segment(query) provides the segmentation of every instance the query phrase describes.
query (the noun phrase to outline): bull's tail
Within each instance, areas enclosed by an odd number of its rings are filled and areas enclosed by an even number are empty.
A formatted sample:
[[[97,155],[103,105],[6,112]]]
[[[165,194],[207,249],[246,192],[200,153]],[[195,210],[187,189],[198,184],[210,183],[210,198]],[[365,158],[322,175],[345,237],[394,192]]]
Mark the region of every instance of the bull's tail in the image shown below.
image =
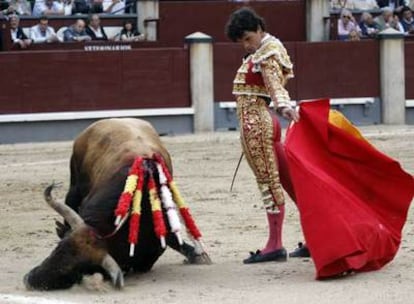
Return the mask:
[[[201,234],[191,215],[189,209],[178,190],[166,165],[162,157],[155,154],[153,158],[147,158],[137,157],[130,168],[123,192],[120,197],[115,212],[116,219],[115,224],[118,230],[128,217],[130,217],[129,228],[130,256],[134,255],[135,246],[138,242],[140,226],[141,207],[145,177],[145,173],[148,172],[147,184],[154,225],[155,234],[160,240],[162,248],[166,246],[165,239],[168,232],[163,214],[166,213],[169,226],[171,230],[177,237],[178,243],[183,244],[181,235],[182,225],[181,221],[182,219],[188,231],[190,236],[193,240],[197,251],[204,252],[203,246],[201,242]]]

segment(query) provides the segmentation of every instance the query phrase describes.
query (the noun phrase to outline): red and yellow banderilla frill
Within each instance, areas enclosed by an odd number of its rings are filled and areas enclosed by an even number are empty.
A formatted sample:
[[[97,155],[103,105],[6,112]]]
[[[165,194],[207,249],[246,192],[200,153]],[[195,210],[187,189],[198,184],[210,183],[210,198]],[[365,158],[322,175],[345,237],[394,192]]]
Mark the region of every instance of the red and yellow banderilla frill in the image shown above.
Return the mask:
[[[194,221],[187,206],[178,190],[162,157],[158,155],[154,155],[154,157],[147,160],[156,162],[156,167],[160,177],[162,200],[159,198],[157,185],[154,178],[154,173],[150,172],[148,179],[148,189],[155,234],[160,239],[162,248],[166,247],[165,238],[167,233],[167,229],[164,220],[163,207],[167,209],[167,213],[170,224],[181,245],[182,242],[179,234],[180,226],[177,222],[178,216],[175,209],[171,205],[174,203],[179,209],[182,218],[190,234],[194,239],[194,243],[198,252],[205,252],[200,239],[201,234]],[[138,241],[140,227],[141,207],[143,194],[142,192],[144,181],[144,170],[143,163],[145,159],[141,157],[137,157],[134,161],[129,171],[127,179],[125,183],[124,189],[119,199],[115,214],[116,218],[115,223],[118,231],[129,216],[130,216],[129,232],[130,256],[134,256],[135,247]],[[171,196],[173,199],[173,203],[171,201]]]

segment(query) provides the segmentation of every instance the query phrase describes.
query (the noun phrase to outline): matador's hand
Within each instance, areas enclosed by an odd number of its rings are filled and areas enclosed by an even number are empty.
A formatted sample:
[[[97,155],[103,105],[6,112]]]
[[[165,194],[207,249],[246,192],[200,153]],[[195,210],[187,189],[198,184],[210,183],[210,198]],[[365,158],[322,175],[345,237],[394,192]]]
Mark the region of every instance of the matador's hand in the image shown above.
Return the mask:
[[[277,110],[285,119],[292,120],[296,122],[299,120],[299,113],[294,109],[290,107],[280,107],[282,108],[278,108]]]

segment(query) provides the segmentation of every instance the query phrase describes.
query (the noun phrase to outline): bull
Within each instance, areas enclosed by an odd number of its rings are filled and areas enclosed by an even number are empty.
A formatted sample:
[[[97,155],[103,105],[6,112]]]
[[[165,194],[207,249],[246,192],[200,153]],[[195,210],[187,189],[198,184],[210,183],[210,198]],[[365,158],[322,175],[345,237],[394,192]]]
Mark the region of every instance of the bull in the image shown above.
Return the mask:
[[[100,272],[117,288],[122,288],[124,284],[124,272],[148,272],[165,250],[154,230],[154,224],[149,200],[148,181],[150,173],[154,174],[158,191],[160,187],[159,175],[155,174],[156,167],[152,159],[154,155],[160,155],[168,169],[172,173],[171,158],[155,130],[148,122],[139,119],[125,118],[100,120],[87,128],[75,139],[70,164],[70,186],[65,199],[65,204],[52,196],[53,185],[46,188],[44,195],[47,203],[65,219],[64,223],[56,221],[56,230],[60,240],[50,255],[40,264],[24,276],[24,283],[28,289],[46,290],[70,288],[74,284],[81,282],[83,275]],[[114,228],[115,215],[114,210],[122,193],[131,165],[137,157],[142,157],[145,176],[142,195],[139,241],[131,255],[128,239],[128,224],[120,224],[118,228]],[[167,232],[165,240],[166,245],[184,255],[189,263],[208,264],[212,262],[201,246],[193,246],[181,240],[172,232],[166,219]],[[165,207],[161,211],[165,219],[167,218]]]

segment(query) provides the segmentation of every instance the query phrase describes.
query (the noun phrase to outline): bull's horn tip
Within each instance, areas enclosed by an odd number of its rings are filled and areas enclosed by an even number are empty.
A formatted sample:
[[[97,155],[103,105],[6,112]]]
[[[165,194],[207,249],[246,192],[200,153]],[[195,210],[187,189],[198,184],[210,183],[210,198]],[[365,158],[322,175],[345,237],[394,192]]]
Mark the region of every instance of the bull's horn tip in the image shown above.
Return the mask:
[[[115,288],[120,290],[123,289],[124,285],[124,280],[122,272],[120,272],[117,276],[115,281],[114,284]]]

